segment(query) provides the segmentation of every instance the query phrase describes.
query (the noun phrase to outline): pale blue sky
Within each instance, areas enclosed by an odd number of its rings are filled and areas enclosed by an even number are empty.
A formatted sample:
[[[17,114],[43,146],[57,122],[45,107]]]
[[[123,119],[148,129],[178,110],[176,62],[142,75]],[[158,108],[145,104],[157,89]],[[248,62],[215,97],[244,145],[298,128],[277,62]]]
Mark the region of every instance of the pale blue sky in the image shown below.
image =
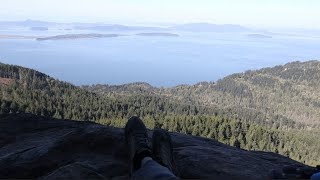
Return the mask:
[[[238,24],[257,27],[304,28],[320,29],[320,0],[218,0],[122,0],[0,0],[0,20],[18,20],[31,19],[46,20],[64,22],[97,22],[133,24],[138,23],[178,23],[201,22],[208,22],[222,24],[226,23],[231,24]]]

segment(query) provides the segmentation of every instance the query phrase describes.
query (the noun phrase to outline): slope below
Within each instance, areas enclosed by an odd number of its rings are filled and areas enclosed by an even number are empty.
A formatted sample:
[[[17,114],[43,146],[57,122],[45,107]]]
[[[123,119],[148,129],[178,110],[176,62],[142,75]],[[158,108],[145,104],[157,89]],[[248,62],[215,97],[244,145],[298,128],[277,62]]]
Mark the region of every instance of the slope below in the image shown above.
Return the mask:
[[[11,114],[7,115],[0,115],[0,178],[12,179],[19,178],[33,178],[54,179],[60,178],[69,179],[89,179],[115,178],[128,179],[127,166],[127,150],[124,143],[124,138],[123,129],[109,127],[89,122],[81,122],[66,120],[60,120],[28,114]],[[280,169],[287,165],[304,165],[283,156],[273,153],[253,151],[248,151],[225,145],[214,140],[175,133],[170,133],[173,139],[175,156],[178,168],[183,178],[203,178],[210,179],[215,178],[226,179],[266,179],[272,169]]]

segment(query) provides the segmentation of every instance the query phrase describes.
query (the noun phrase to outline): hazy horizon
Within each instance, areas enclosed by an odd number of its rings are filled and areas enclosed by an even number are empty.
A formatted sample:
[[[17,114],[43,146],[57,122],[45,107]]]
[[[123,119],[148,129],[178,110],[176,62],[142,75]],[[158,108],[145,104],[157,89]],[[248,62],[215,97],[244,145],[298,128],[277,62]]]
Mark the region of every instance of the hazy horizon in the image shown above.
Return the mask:
[[[242,1],[230,0],[226,1],[206,0],[199,1],[191,0],[177,0],[173,1],[167,0],[158,1],[142,0],[131,1],[123,0],[93,0],[89,1],[81,0],[70,0],[66,1],[58,0],[54,1],[44,0],[31,0],[27,1],[11,0],[2,0],[0,8],[0,21],[13,21],[29,19],[67,23],[65,22],[82,22],[86,23],[93,22],[103,23],[136,24],[179,24],[201,22],[220,24],[237,24],[250,27],[259,28],[277,28],[320,29],[320,11],[316,8],[320,6],[320,2],[315,0],[304,1],[300,0],[282,0],[281,2],[276,0],[260,1],[246,0]]]
[[[173,27],[178,25],[193,24],[204,24],[225,25],[238,25],[246,28],[250,28],[251,30],[259,32],[274,33],[295,33],[308,34],[310,33],[316,35],[320,35],[320,27],[318,28],[293,27],[260,27],[247,25],[239,24],[223,23],[207,22],[203,21],[193,22],[178,23],[162,22],[124,22],[110,21],[98,22],[92,21],[93,22],[71,21],[52,21],[44,19],[20,18],[22,19],[8,20],[0,20],[0,23],[5,22],[19,22],[34,21],[38,21],[51,23],[72,24],[82,23],[87,24],[111,25],[137,26],[156,27],[161,27],[168,28]]]

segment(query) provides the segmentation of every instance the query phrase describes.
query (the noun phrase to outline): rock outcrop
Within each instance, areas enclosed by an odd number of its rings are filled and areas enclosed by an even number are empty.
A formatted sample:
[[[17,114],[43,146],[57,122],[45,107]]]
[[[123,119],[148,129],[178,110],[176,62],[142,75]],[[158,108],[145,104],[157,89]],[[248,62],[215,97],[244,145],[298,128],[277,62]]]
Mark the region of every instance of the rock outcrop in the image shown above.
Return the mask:
[[[8,115],[0,115],[0,179],[6,178],[13,179],[19,178],[64,179],[128,179],[128,173],[127,150],[125,144],[123,129],[109,127],[89,122],[82,122],[67,120],[60,120],[37,116],[29,114],[10,114]],[[182,178],[201,178],[210,179],[214,178],[225,179],[267,179],[272,169],[281,169],[287,165],[293,165],[304,166],[304,165],[280,155],[266,152],[256,152],[248,151],[225,145],[214,140],[175,133],[170,133],[172,137],[174,145],[174,150],[177,166]]]

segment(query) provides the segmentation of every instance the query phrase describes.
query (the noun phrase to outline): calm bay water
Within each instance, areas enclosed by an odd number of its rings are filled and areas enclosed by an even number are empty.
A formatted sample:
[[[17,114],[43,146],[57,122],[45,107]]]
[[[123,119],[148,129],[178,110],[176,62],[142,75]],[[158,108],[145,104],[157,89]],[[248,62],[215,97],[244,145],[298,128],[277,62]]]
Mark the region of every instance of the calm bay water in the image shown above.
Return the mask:
[[[78,85],[102,83],[100,84],[119,84],[133,82],[147,82],[156,86],[172,86],[180,84],[192,84],[202,81],[215,81],[227,75],[238,72],[283,64],[291,61],[298,60],[302,61],[316,59],[320,59],[320,37],[274,35],[273,38],[251,38],[244,34],[212,33],[187,33],[177,32],[181,37],[149,37],[135,36],[132,31],[131,35],[113,38],[48,41],[39,41],[27,39],[0,39],[0,62],[19,65],[35,69],[45,73],[55,78]],[[67,32],[52,32],[52,34],[64,34]],[[0,32],[2,34],[12,34],[11,32]]]

